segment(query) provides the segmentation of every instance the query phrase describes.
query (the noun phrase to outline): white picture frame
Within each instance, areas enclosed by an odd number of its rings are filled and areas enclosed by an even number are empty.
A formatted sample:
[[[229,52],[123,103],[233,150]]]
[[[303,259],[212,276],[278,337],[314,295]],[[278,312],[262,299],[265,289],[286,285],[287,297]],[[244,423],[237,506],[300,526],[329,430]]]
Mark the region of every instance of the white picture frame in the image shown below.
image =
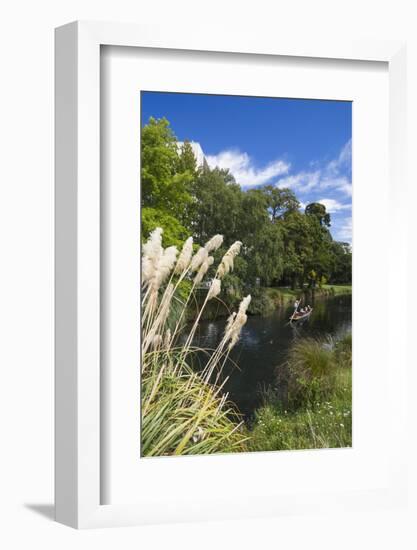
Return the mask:
[[[405,44],[400,42],[374,41],[352,41],[328,42],[324,40],[282,41],[274,37],[258,36],[250,38],[241,30],[214,36],[210,29],[196,29],[185,36],[174,29],[109,23],[76,22],[56,29],[56,423],[56,520],[76,528],[115,526],[187,519],[176,503],[176,495],[167,495],[163,511],[151,505],[146,509],[134,504],[101,504],[101,414],[100,387],[100,134],[100,49],[102,45],[294,57],[299,58],[323,58],[336,60],[380,61],[388,64],[389,78],[389,117],[390,193],[393,197],[400,196],[405,188],[404,160],[405,144]],[[398,433],[396,451],[390,455],[390,474],[384,491],[370,489],[357,494],[317,495],[288,494],[285,500],[270,507],[271,513],[303,512],[314,503],[315,509],[337,504],[344,507],[371,506],[378,502],[386,506],[398,505],[405,497],[404,452],[402,434]],[[245,516],[245,509],[232,499],[217,502],[215,516],[208,509],[189,515],[188,520]],[[406,356],[404,351],[397,356],[396,387],[405,390]],[[395,275],[404,279],[405,294],[405,251],[388,245],[399,268]],[[399,211],[395,211],[397,234],[405,235],[406,228]],[[396,419],[405,417],[405,404],[398,393],[399,412]]]

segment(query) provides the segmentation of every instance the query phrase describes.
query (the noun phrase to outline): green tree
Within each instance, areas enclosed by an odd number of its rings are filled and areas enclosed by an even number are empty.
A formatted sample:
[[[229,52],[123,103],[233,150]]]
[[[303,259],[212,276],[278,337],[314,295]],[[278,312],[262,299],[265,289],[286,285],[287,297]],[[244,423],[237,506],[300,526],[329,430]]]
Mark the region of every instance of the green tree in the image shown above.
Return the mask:
[[[280,279],[284,271],[284,243],[282,227],[281,225],[268,222],[255,235],[253,239],[253,245],[247,253],[248,265],[247,273],[252,284],[258,277],[262,286],[270,286],[275,281]]]
[[[152,231],[157,227],[162,227],[164,232],[162,236],[163,240],[163,244],[165,247],[175,245],[180,247],[189,236],[189,232],[175,217],[160,209],[149,207],[143,207],[141,211],[142,241],[147,240],[151,231]]]
[[[218,168],[210,169],[207,165],[199,170],[194,189],[195,200],[192,226],[196,240],[201,244],[210,238],[215,234],[219,233],[223,235],[225,244],[229,245],[236,240],[242,240],[238,230],[240,225],[242,193],[239,185],[235,183],[233,178],[229,172]]]
[[[316,275],[315,279],[308,277],[310,286],[321,285],[323,281],[328,279],[331,273],[332,265],[332,238],[327,226],[320,224],[320,220],[315,216],[310,216],[306,215],[305,217],[309,227],[309,234],[311,246],[310,254],[305,263],[304,280],[311,271],[314,271]],[[330,224],[330,216],[329,221]]]
[[[191,144],[187,140],[180,146],[167,120],[150,118],[149,122],[142,130],[142,227],[144,239],[157,225],[164,229],[163,239],[165,246],[180,245],[191,233],[196,243],[203,244],[215,234],[220,233],[224,236],[224,245],[215,254],[218,261],[232,243],[237,240],[244,242],[241,253],[236,262],[235,270],[224,278],[222,296],[229,304],[240,298],[247,289],[256,285],[289,284],[294,288],[301,287],[306,283],[313,287],[327,280],[333,283],[351,283],[352,254],[349,244],[334,242],[329,230],[331,219],[323,204],[313,202],[307,206],[304,213],[300,212],[300,203],[291,189],[280,189],[270,185],[255,189],[244,190],[236,183],[232,174],[227,170],[217,168],[211,169],[206,161],[198,169]]]
[[[191,145],[189,141],[185,141],[182,145],[180,149],[179,163],[178,168],[180,172],[188,172],[195,180],[197,173],[197,162]]]
[[[288,213],[298,210],[300,204],[295,195],[289,188],[278,188],[272,185],[267,185],[262,188],[262,191],[266,199],[268,208],[270,212],[272,221],[283,216]]]
[[[290,283],[293,289],[303,285],[305,274],[307,273],[306,266],[310,264],[313,246],[313,235],[311,232],[311,226],[307,216],[297,211],[289,214],[282,222],[284,238],[284,276]]]
[[[315,202],[307,205],[305,209],[305,214],[308,216],[313,216],[319,221],[320,225],[324,225],[330,227],[331,223],[330,214],[326,213],[326,208],[323,204]]]
[[[187,169],[182,171],[180,154],[176,138],[165,118],[155,119],[151,117],[142,130],[141,151],[141,180],[142,206],[159,209],[176,218],[182,224],[187,227],[189,223],[189,213],[192,200],[191,190],[193,178],[193,174]]]
[[[330,278],[330,282],[335,284],[346,283],[350,284],[352,281],[352,257],[351,246],[349,243],[337,242],[332,242],[332,257],[333,261],[331,277]]]

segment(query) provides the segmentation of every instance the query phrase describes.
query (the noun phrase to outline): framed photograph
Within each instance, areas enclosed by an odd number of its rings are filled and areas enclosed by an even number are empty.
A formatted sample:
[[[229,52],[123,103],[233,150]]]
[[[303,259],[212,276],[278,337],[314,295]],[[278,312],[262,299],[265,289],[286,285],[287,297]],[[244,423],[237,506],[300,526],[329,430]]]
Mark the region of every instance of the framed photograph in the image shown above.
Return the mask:
[[[407,229],[399,208],[392,207],[404,193],[405,107],[405,45],[392,42],[288,42],[260,36],[249,40],[242,32],[213,35],[207,28],[186,35],[166,29],[114,24],[76,22],[56,30],[56,519],[76,528],[147,523],[264,516],[320,510],[402,506],[406,495],[404,438],[406,374],[405,335],[397,321],[397,304],[406,302],[405,252],[395,245]]]

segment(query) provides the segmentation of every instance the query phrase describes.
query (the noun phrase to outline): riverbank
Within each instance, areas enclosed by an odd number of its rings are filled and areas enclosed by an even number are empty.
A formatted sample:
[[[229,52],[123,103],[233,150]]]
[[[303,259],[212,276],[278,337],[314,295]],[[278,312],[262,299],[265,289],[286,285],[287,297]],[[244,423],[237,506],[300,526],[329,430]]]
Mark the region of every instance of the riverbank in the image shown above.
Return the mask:
[[[287,306],[301,296],[308,299],[314,296],[315,298],[319,297],[334,296],[352,293],[352,285],[322,285],[322,287],[313,289],[308,288],[291,290],[293,289],[285,287],[268,287],[264,289],[268,297],[274,301],[274,303],[277,307],[282,306]]]
[[[261,316],[267,316],[273,313],[276,309],[288,307],[293,304],[296,299],[302,297],[305,302],[312,302],[313,299],[331,297],[342,295],[350,295],[352,292],[352,285],[324,285],[320,288],[311,289],[307,288],[293,290],[286,287],[259,287],[251,291],[252,299],[248,312],[250,315]],[[229,316],[236,304],[230,302],[226,299],[218,299],[207,304],[201,316],[201,320],[208,320],[212,321]],[[187,320],[189,322],[193,321],[198,315],[205,296],[205,291],[201,291],[201,299],[197,293],[195,301],[191,302],[188,309]]]
[[[352,341],[350,333],[337,342],[306,339],[294,344],[283,372],[278,377],[278,390],[270,390],[265,393],[263,405],[255,412],[254,420],[248,431],[248,449],[253,451],[348,447],[352,446]]]
[[[312,289],[310,288],[297,289],[293,290],[286,287],[272,287],[262,288],[258,290],[258,296],[255,294],[250,313],[263,315],[267,315],[276,309],[287,307],[293,304],[295,300],[301,298],[303,303],[312,302],[316,299],[320,298],[331,297],[342,295],[347,295],[352,293],[352,289],[351,285],[322,285],[324,286]]]
[[[346,295],[325,297],[315,300],[313,314],[302,326],[289,324],[288,320],[292,304],[288,307],[275,307],[272,313],[267,315],[249,315],[246,324],[236,348],[231,355],[231,361],[226,367],[226,374],[229,378],[224,389],[246,419],[251,421],[255,411],[263,404],[263,393],[261,389],[277,386],[276,373],[287,360],[295,339],[317,338],[326,342],[329,338],[338,339],[342,335],[351,331],[351,295]],[[214,349],[223,336],[226,323],[225,317],[201,322],[194,344],[198,349]],[[239,365],[239,369],[233,366]]]

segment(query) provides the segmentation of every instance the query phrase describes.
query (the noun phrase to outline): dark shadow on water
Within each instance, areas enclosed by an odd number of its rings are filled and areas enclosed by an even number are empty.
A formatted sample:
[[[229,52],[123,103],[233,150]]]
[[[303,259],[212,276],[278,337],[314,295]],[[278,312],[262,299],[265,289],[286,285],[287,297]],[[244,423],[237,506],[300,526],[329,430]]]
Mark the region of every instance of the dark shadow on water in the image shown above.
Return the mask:
[[[28,503],[24,504],[25,507],[26,508],[48,519],[48,520],[55,521],[55,508],[53,504],[31,504]]]
[[[277,309],[270,316],[250,316],[242,330],[239,342],[233,349],[230,356],[231,360],[225,367],[224,374],[230,376],[224,388],[245,418],[249,420],[256,410],[262,403],[264,390],[269,388],[276,389],[278,376],[287,357],[289,350],[295,341],[306,338],[326,339],[330,336],[335,337],[351,330],[352,308],[350,294],[312,300],[313,311],[309,319],[302,323],[291,324],[288,322],[293,310],[292,306]],[[215,349],[223,335],[226,319],[221,318],[213,321],[201,321],[194,343],[199,347],[209,349]],[[239,370],[235,369],[235,364],[239,365]]]

